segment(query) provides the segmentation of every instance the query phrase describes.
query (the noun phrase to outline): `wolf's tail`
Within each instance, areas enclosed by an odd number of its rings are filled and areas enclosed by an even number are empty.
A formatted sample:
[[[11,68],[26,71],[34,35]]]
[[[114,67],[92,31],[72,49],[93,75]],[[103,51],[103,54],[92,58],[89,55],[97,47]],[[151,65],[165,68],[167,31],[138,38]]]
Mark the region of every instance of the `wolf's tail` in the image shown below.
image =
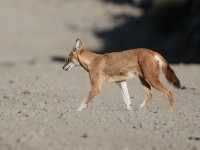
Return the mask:
[[[167,62],[160,54],[156,53],[154,56],[155,59],[159,62],[160,68],[161,68],[163,73],[164,73],[166,78],[168,82],[172,84],[173,86],[177,88],[181,88],[181,85],[179,80],[176,75],[174,71],[169,65]]]

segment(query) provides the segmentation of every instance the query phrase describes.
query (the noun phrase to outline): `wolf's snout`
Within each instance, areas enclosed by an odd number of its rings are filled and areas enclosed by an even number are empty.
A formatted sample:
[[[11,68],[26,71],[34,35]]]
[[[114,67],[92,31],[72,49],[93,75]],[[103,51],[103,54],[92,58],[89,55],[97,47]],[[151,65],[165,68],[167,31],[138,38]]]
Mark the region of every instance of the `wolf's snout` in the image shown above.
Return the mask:
[[[63,70],[67,70],[66,67],[66,65],[64,65],[63,68]]]

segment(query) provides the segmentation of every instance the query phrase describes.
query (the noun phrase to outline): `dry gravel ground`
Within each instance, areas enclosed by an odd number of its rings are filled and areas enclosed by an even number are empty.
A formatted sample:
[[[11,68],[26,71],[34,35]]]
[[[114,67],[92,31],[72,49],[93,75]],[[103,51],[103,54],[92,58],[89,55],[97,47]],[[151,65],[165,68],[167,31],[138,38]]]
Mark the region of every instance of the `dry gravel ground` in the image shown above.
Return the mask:
[[[146,109],[139,109],[139,105],[145,97],[145,91],[137,78],[128,82],[132,103],[133,112],[130,112],[125,109],[120,91],[117,85],[111,82],[104,85],[102,91],[86,109],[80,112],[76,111],[83,99],[87,94],[90,88],[90,83],[88,75],[82,68],[76,68],[70,72],[66,72],[62,70],[62,64],[50,62],[45,64],[32,64],[9,66],[1,66],[0,91],[1,91],[0,102],[0,145],[1,149],[83,149],[153,149],[151,150],[160,149],[187,149],[196,150],[200,148],[200,90],[200,79],[199,77],[200,69],[198,65],[178,65],[173,67],[186,89],[178,90],[169,85],[161,75],[162,81],[173,91],[175,99],[175,111],[171,113],[167,97],[163,94],[155,90],[153,99]]]
[[[199,65],[172,65],[185,89],[178,90],[169,85],[161,75],[162,80],[168,88],[169,87],[174,94],[175,102],[175,111],[171,113],[167,97],[163,94],[153,89],[154,97],[146,109],[139,109],[139,106],[145,97],[145,91],[137,78],[128,82],[132,103],[133,112],[129,112],[125,108],[119,88],[113,83],[106,83],[103,87],[102,91],[86,109],[81,112],[76,111],[78,107],[90,89],[90,83],[88,75],[82,68],[76,68],[70,72],[66,72],[62,70],[63,63],[55,62],[51,60],[51,56],[65,56],[73,45],[76,37],[80,37],[84,42],[86,46],[93,50],[97,49],[102,43],[94,36],[93,31],[112,27],[115,23],[111,18],[112,14],[120,13],[122,11],[132,15],[140,15],[140,10],[133,9],[126,5],[122,7],[104,3],[96,0],[77,1],[29,0],[18,0],[12,1],[0,0],[0,54],[0,150],[25,150],[30,149],[34,150],[55,149],[87,150],[100,149],[118,150],[141,149],[153,150],[166,149],[175,150],[179,149],[184,150],[200,150],[200,69]],[[91,15],[91,8],[95,9]]]

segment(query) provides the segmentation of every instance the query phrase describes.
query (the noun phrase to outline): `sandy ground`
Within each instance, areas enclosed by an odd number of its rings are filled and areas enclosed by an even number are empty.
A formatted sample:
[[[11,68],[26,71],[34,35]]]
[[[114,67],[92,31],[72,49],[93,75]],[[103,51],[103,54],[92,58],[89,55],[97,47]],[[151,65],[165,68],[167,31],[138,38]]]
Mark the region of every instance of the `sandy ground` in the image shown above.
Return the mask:
[[[121,150],[138,149],[157,150],[161,149],[170,150],[175,150],[179,149],[186,150],[200,150],[200,69],[199,65],[187,65],[181,64],[172,66],[185,89],[178,90],[169,85],[161,75],[161,79],[168,88],[174,93],[175,103],[175,111],[171,113],[167,97],[163,94],[153,89],[154,97],[146,109],[139,109],[139,106],[145,97],[145,91],[137,78],[128,82],[132,103],[133,112],[129,112],[125,108],[119,88],[112,82],[104,84],[102,91],[86,109],[81,112],[76,111],[78,107],[90,89],[90,83],[88,75],[82,68],[76,68],[70,72],[66,72],[62,70],[63,63],[50,60],[52,56],[65,56],[73,46],[76,37],[81,37],[88,48],[97,49],[103,44],[94,36],[92,30],[112,27],[113,22],[108,16],[119,11],[117,6],[101,3],[103,2],[89,0],[84,2],[72,1],[67,2],[60,0],[56,2],[52,0],[29,1],[21,0],[11,1],[1,0],[0,11],[1,21],[0,52],[0,150],[20,149],[19,150],[31,149],[36,150],[52,149],[91,150],[96,149]],[[132,12],[128,5],[120,10],[132,14],[140,15],[141,11]],[[91,7],[96,9],[93,15],[89,15]],[[102,21],[93,21],[96,19]]]

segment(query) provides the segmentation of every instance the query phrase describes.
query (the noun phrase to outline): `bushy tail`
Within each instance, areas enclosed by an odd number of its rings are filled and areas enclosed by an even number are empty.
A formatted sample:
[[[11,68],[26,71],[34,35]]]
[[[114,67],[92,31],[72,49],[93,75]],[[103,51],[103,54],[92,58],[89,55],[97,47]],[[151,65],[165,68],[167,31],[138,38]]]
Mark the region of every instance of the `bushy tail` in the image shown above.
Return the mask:
[[[167,62],[160,54],[156,53],[156,55],[154,55],[155,59],[160,62],[159,63],[159,64],[162,70],[162,71],[165,75],[165,76],[169,83],[171,83],[174,87],[179,88],[181,88],[180,82],[176,75],[174,71],[169,65]]]
[[[170,64],[167,64],[167,68],[164,69],[165,76],[169,83],[172,83],[174,87],[181,88],[180,82],[176,75],[174,71],[169,65]]]

